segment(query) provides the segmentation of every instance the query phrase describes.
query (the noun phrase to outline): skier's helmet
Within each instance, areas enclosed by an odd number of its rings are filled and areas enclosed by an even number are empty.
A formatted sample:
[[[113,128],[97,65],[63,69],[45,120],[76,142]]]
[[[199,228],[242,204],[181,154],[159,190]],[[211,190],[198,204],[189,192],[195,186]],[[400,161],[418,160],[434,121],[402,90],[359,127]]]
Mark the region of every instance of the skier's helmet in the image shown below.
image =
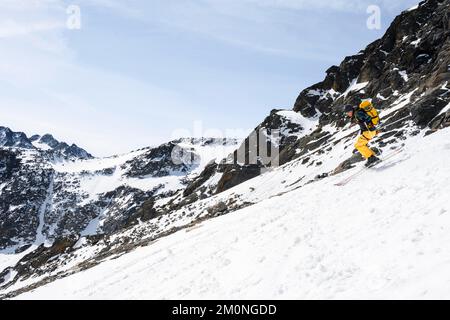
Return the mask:
[[[351,105],[348,104],[344,106],[344,112],[347,113],[353,111],[354,111],[354,107]]]

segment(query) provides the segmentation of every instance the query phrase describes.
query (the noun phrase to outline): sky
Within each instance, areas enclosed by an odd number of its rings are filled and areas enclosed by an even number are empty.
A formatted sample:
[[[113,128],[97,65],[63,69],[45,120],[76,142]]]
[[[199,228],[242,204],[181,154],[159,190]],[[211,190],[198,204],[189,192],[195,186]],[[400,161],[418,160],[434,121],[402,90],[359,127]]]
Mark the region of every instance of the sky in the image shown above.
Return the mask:
[[[106,156],[126,152],[146,146],[154,146],[180,136],[245,136],[274,109],[291,109],[300,91],[324,78],[326,70],[332,65],[338,65],[344,57],[358,52],[371,42],[382,36],[395,16],[416,4],[418,0],[131,0],[0,0],[0,124],[29,135],[50,133],[60,140],[77,144],[96,156]],[[380,7],[380,29],[369,29],[366,22],[373,12],[369,10],[372,5]]]

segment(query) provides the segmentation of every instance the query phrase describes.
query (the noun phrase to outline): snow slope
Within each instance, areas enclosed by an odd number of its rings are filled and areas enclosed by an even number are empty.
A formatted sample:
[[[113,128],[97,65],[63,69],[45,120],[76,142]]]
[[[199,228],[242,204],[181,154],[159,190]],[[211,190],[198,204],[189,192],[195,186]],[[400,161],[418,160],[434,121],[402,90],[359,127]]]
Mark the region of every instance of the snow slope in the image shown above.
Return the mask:
[[[418,135],[406,141],[405,151],[377,168],[369,170],[343,188],[333,185],[359,168],[309,184],[280,196],[276,196],[235,212],[210,220],[160,239],[152,244],[84,271],[48,284],[33,291],[20,295],[19,299],[75,298],[82,299],[102,298],[113,299],[163,298],[168,299],[246,299],[270,299],[407,298],[450,298],[450,205],[448,201],[450,174],[450,129],[445,129],[428,136]],[[278,179],[269,173],[260,178],[262,183],[265,177]]]

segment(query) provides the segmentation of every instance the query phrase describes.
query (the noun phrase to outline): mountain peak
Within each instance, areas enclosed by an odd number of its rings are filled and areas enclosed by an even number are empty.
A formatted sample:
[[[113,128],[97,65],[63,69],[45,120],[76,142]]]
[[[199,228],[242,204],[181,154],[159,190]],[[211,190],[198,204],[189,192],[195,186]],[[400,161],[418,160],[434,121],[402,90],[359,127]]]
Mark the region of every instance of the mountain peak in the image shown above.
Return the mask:
[[[0,126],[0,147],[7,147],[28,148],[33,148],[33,146],[31,142],[23,132],[13,132],[10,128],[6,127]]]
[[[45,134],[38,140],[42,143],[44,143],[46,144],[52,148],[56,148],[60,143],[59,141],[54,138],[51,134]]]
[[[50,134],[44,134],[43,136],[36,134],[28,138],[26,134],[22,132],[13,132],[9,127],[0,126],[0,147],[10,147],[28,149],[35,149],[47,153],[54,158],[73,159],[88,159],[93,157],[90,153],[74,144],[69,146],[67,143],[58,141]]]

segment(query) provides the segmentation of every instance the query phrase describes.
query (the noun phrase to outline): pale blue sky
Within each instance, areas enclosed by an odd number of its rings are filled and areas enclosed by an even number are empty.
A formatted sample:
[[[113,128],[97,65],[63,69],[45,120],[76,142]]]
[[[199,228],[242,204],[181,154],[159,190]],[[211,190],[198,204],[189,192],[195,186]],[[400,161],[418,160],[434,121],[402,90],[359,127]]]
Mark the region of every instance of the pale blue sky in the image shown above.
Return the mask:
[[[416,4],[417,0],[388,1],[362,0],[157,0],[89,0],[70,1],[56,0],[0,0],[0,124],[29,134],[50,132],[60,139],[76,143],[96,155],[109,155],[164,142],[180,134],[194,134],[194,122],[202,121],[203,131],[214,129],[224,132],[228,129],[240,130],[244,133],[256,126],[273,108],[291,108],[299,92],[304,88],[323,79],[325,70],[331,65],[340,63],[344,56],[354,54],[382,35],[396,15]],[[371,3],[381,7],[381,30],[370,30],[366,28],[367,8]],[[66,9],[72,3],[81,8],[81,30],[68,30]]]

